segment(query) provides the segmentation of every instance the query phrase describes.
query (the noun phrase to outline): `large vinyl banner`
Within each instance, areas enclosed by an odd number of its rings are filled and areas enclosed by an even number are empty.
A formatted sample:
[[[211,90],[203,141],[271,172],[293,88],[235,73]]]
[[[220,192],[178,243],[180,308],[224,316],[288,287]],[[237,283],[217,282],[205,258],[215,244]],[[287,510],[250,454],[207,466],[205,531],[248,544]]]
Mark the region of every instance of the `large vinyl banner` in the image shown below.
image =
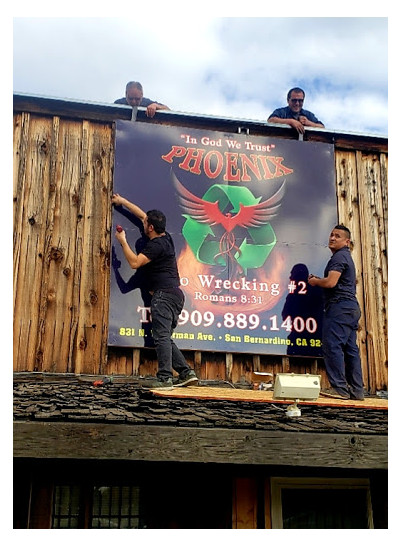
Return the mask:
[[[125,121],[117,121],[114,191],[146,210],[159,209],[167,216],[167,230],[174,239],[181,284],[186,300],[174,338],[180,349],[286,355],[321,356],[322,297],[319,288],[307,285],[308,272],[321,275],[330,255],[327,245],[328,234],[337,221],[333,146],[322,143],[308,142]],[[151,335],[150,296],[141,287],[146,267],[134,272],[127,263],[120,246],[114,239],[112,251],[111,294],[109,332],[109,345],[136,347],[153,346]],[[126,230],[128,243],[139,253],[146,241],[140,224],[126,209],[114,207],[113,228],[120,224]]]

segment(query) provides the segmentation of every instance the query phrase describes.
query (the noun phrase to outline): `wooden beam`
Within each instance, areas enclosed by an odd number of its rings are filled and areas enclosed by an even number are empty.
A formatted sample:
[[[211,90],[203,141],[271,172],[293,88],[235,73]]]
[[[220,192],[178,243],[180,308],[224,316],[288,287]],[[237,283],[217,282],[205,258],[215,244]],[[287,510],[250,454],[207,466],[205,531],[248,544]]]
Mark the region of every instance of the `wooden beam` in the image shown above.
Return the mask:
[[[318,359],[314,359],[313,361],[312,359],[311,370],[311,374],[318,375]]]
[[[136,348],[134,349],[133,350],[133,357],[132,355],[133,360],[132,371],[132,375],[135,377],[139,376],[140,360],[140,355],[141,357],[140,351],[141,350]]]
[[[201,366],[202,368],[202,352],[200,351],[195,351],[194,354],[194,369],[197,376],[197,377],[202,378],[203,378],[202,375],[203,377]]]
[[[253,357],[253,371],[257,372],[261,371],[261,362],[260,355],[256,354],[254,354]]]
[[[233,354],[231,353],[226,353],[226,380],[231,382],[232,381],[232,377],[233,359]]]
[[[291,466],[387,469],[387,436],[375,435],[304,433],[260,430],[182,427],[171,427],[140,425],[44,422],[14,422],[14,457],[85,459],[104,459],[193,462],[239,464],[283,465]]]
[[[233,503],[232,526],[233,529],[257,529],[257,480],[253,478],[242,477],[234,479],[233,490]]]
[[[290,373],[290,362],[289,357],[285,356],[283,356],[282,359],[282,373]]]
[[[363,232],[362,251],[363,270],[368,273],[363,275],[363,279],[365,298],[365,311],[367,335],[367,347],[369,363],[370,385],[372,390],[385,388],[388,382],[387,311],[388,302],[387,293],[387,249],[386,240],[387,226],[385,225],[386,209],[382,199],[381,182],[381,170],[377,156],[370,156],[357,152],[357,161],[359,204],[361,224],[364,228]]]
[[[271,481],[269,476],[264,483],[264,529],[272,529],[272,523],[271,512],[272,508],[271,491]]]

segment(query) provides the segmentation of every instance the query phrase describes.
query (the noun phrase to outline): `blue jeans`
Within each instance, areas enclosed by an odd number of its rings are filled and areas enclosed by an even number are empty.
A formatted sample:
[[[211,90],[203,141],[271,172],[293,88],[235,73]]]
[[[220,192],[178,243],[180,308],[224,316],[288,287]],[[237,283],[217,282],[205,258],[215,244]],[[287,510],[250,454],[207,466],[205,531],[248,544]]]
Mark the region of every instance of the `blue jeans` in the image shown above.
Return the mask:
[[[179,316],[183,308],[184,300],[174,294],[162,290],[158,290],[152,295],[151,307],[152,333],[158,360],[158,369],[157,376],[159,380],[164,381],[172,377],[172,368],[181,376],[183,376],[191,369],[187,363],[183,355],[171,338],[173,331],[177,325]]]
[[[324,360],[329,381],[332,387],[336,389],[340,394],[346,394],[363,395],[363,381],[360,357],[356,339],[358,324],[361,315],[359,306],[356,301],[346,300],[342,300],[337,302],[329,303],[325,311],[322,332]]]

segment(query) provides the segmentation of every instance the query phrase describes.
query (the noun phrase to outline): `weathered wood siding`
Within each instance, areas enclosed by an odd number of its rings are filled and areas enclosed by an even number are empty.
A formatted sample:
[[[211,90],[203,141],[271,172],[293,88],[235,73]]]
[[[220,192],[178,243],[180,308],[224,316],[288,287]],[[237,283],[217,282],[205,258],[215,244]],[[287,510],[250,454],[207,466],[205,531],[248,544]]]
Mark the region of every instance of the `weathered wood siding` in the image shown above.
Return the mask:
[[[357,295],[362,311],[358,337],[362,360],[364,378],[372,391],[386,388],[388,380],[388,334],[387,313],[388,263],[387,249],[388,233],[387,154],[367,154],[360,151],[351,152],[335,150],[339,221],[349,227],[354,242],[353,255],[357,271]]]
[[[111,222],[110,192],[112,184],[113,150],[113,126],[85,121],[73,121],[28,114],[17,114],[14,119],[14,371],[89,372],[100,373],[106,365],[109,279],[110,230]]]
[[[14,371],[27,371],[143,375],[156,372],[155,352],[150,349],[123,349],[107,347],[111,228],[111,199],[113,182],[114,142],[113,121],[103,122],[17,111],[14,116]],[[353,255],[357,268],[358,296],[362,309],[359,338],[366,387],[372,391],[387,388],[387,282],[388,278],[387,255],[387,152],[366,152],[359,143],[352,149],[335,147],[339,221],[348,225],[352,232],[354,241]],[[321,373],[323,386],[327,384],[322,360],[256,355],[186,352],[188,360],[202,378],[232,381],[251,380],[252,370],[276,373],[284,371]]]

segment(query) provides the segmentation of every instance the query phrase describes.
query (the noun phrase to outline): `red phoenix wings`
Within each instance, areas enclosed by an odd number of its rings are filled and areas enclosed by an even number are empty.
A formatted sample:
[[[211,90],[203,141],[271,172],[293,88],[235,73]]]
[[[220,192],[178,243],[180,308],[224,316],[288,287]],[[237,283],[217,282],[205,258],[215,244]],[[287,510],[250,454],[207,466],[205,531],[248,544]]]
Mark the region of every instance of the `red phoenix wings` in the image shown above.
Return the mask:
[[[281,185],[277,191],[270,197],[266,200],[254,205],[244,205],[240,203],[239,212],[233,216],[231,212],[225,213],[220,211],[218,201],[210,202],[198,197],[185,188],[179,181],[172,171],[172,176],[175,187],[178,191],[180,203],[188,214],[195,220],[200,223],[207,223],[211,225],[221,224],[228,233],[232,231],[237,226],[246,228],[251,227],[255,228],[264,225],[272,219],[276,215],[281,203],[285,190],[285,180]]]

